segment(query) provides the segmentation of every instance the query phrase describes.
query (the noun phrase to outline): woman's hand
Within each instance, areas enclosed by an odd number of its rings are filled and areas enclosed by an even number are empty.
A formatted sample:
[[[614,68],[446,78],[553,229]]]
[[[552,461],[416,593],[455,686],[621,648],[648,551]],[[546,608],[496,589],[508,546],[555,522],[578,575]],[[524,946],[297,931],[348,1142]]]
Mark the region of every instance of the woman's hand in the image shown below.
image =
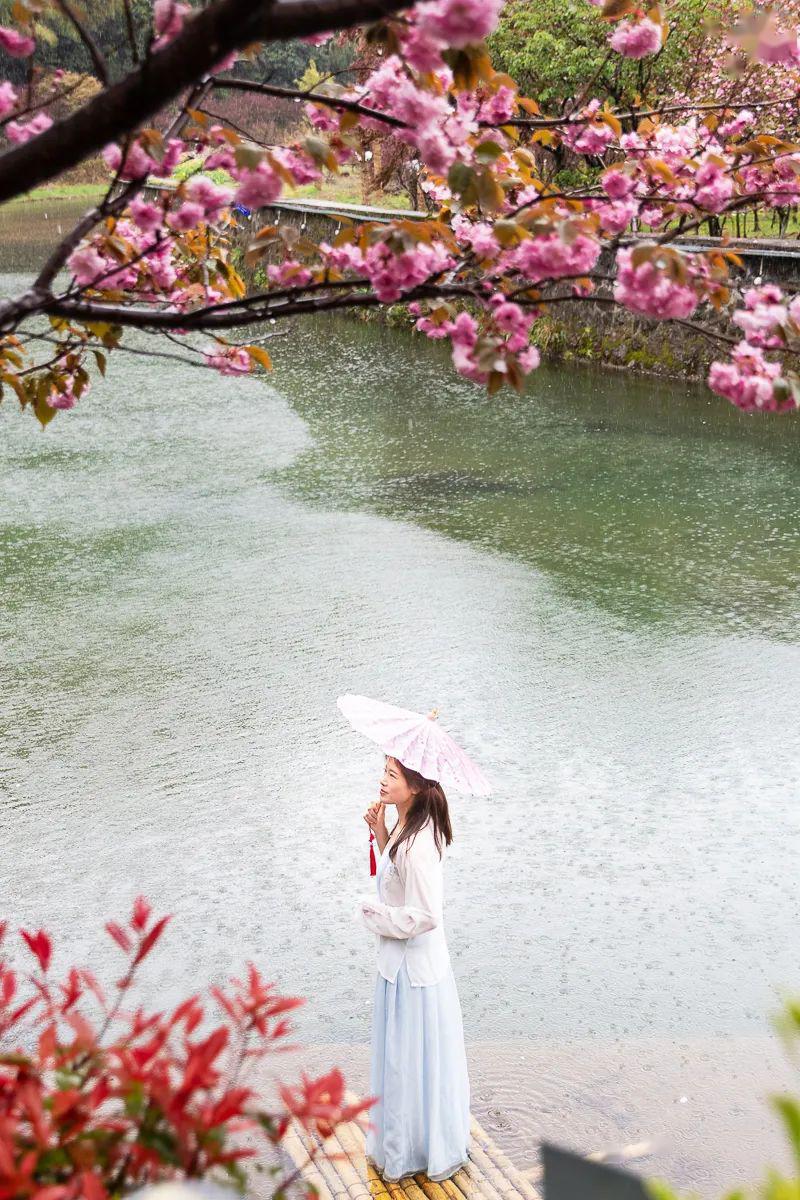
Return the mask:
[[[388,833],[385,821],[385,809],[383,804],[376,802],[368,807],[364,815],[364,818],[370,828],[376,835]]]

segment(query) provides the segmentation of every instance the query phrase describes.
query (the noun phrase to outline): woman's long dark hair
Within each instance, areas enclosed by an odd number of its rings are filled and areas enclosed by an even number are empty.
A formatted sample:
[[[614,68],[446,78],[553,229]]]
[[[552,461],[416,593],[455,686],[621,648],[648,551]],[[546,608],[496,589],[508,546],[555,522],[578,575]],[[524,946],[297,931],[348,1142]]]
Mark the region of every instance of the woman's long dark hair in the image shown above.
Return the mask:
[[[399,760],[394,759],[403,777],[414,794],[404,825],[397,840],[390,849],[389,858],[393,863],[399,845],[404,841],[412,839],[428,819],[432,820],[436,848],[441,858],[442,850],[442,839],[448,847],[453,840],[447,800],[444,791],[438,782],[424,778],[420,773],[403,765]]]

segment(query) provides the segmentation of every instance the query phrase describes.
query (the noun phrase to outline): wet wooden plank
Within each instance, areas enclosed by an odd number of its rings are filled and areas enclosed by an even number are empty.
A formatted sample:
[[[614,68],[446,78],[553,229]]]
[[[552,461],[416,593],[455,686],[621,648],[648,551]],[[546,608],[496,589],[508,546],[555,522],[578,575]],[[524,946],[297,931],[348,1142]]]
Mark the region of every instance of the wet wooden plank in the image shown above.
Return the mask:
[[[437,1182],[420,1173],[393,1182],[384,1180],[366,1160],[364,1127],[357,1122],[346,1123],[322,1143],[296,1122],[290,1125],[285,1142],[287,1152],[304,1177],[319,1189],[321,1200],[541,1200],[540,1194],[529,1178],[515,1167],[480,1124],[472,1117],[468,1165],[455,1173],[450,1179]],[[309,1163],[309,1154],[316,1146],[318,1155]],[[357,1098],[348,1092],[346,1102],[353,1103]]]

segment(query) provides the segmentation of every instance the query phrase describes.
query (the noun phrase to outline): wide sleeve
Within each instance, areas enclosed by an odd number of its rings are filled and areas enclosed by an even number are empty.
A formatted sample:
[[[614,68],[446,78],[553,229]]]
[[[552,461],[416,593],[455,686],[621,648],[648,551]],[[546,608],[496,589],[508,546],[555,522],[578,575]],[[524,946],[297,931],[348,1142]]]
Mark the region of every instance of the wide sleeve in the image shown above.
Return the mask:
[[[385,937],[406,939],[435,928],[440,923],[442,908],[442,876],[441,863],[433,839],[417,837],[405,854],[405,870],[404,905],[392,906],[365,895],[358,900],[363,922],[372,931]]]

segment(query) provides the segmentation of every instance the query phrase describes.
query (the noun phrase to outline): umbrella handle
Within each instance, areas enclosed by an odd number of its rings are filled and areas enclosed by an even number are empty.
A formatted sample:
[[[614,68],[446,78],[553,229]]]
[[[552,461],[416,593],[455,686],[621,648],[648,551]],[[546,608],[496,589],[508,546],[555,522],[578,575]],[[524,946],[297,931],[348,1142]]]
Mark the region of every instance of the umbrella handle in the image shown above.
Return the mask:
[[[433,721],[437,719],[439,714],[439,708],[434,708],[429,711],[427,715],[427,719]]]
[[[370,855],[370,875],[374,877],[377,873],[377,867],[373,842],[374,842],[374,833],[372,829],[370,829],[369,847]]]

